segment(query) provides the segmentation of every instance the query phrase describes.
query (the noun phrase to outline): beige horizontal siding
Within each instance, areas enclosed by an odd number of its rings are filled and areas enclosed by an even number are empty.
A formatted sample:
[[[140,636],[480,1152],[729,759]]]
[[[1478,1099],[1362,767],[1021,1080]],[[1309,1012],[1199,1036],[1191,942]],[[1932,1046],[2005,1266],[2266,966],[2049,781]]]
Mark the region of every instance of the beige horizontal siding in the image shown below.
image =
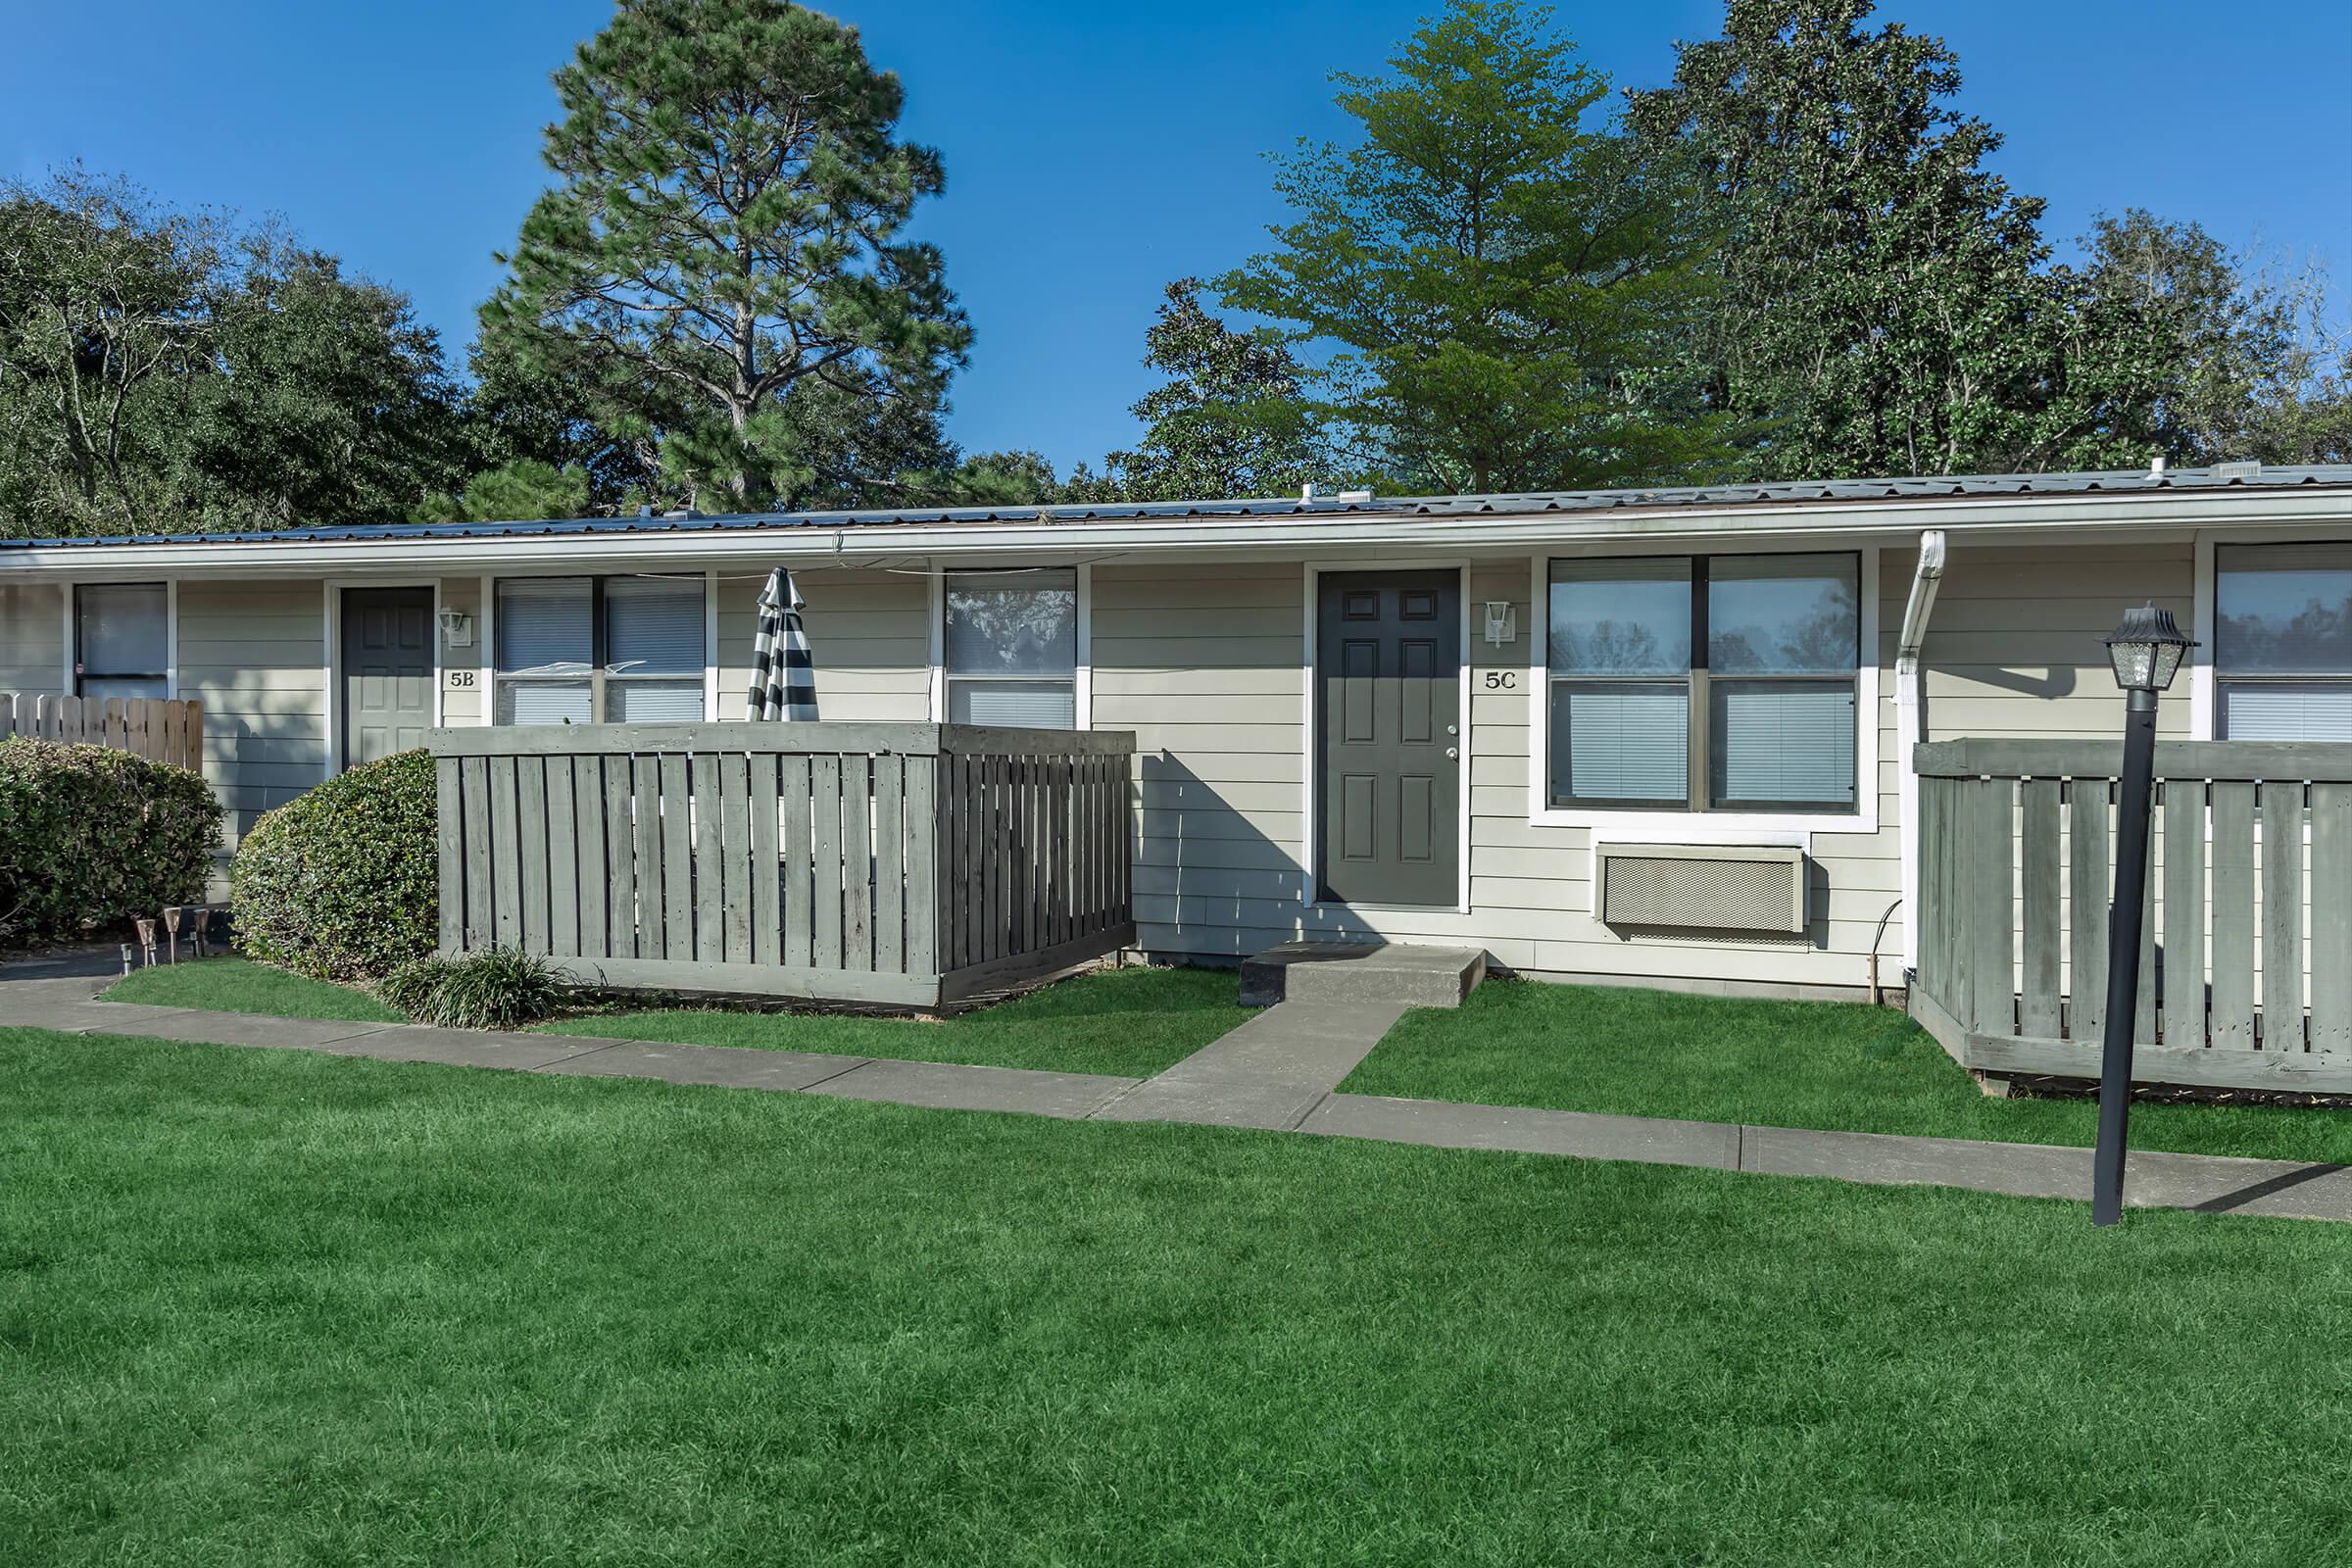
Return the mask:
[[[178,692],[205,704],[205,770],[228,809],[227,832],[241,838],[262,812],[288,801],[323,778],[327,764],[324,589],[317,580],[185,581],[178,591],[180,640]]]
[[[819,717],[826,720],[921,722],[930,718],[929,589],[923,575],[867,569],[819,567],[795,571],[795,580],[806,603],[804,621],[811,646]],[[722,574],[718,584],[718,718],[729,721],[744,717],[758,625],[757,602],[765,576]]]

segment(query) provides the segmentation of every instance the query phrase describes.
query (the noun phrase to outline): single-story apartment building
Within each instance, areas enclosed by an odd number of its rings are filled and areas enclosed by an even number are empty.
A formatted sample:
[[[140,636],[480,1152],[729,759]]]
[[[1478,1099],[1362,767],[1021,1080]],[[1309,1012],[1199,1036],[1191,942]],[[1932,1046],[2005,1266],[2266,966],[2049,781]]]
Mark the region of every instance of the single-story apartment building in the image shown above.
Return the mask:
[[[2164,736],[2352,742],[2352,467],[2223,468],[1846,481],[1694,489],[1389,499],[1357,493],[1276,501],[597,519],[0,542],[0,693],[201,699],[206,763],[236,831],[341,768],[420,743],[431,726],[740,719],[751,675],[759,591],[779,564],[803,592],[821,717],[1128,729],[1136,737],[1134,900],[1138,947],[1156,957],[1229,960],[1300,936],[1474,945],[1525,975],[1858,996],[1878,965],[1892,986],[1918,934],[1910,744],[1925,737],[2118,737],[2124,710],[2099,641],[2129,606],[2168,607],[2201,644],[2159,711]],[[1612,851],[1681,847],[1699,869],[1670,887],[1603,881]]]

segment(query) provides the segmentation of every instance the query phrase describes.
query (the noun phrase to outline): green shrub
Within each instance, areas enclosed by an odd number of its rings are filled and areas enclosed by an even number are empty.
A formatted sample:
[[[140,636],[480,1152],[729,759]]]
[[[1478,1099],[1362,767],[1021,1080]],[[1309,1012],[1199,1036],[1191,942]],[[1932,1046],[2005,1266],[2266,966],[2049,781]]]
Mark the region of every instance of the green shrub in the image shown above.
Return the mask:
[[[570,980],[563,969],[546,956],[515,948],[492,947],[453,960],[427,959],[403,967],[385,988],[385,1000],[420,1021],[445,1027],[491,1030],[514,1028],[549,1017],[564,1007]]]
[[[318,979],[374,979],[434,951],[438,927],[437,801],[433,759],[412,751],[351,769],[262,816],[240,846],[230,871],[234,941],[249,956]]]
[[[0,942],[71,940],[90,926],[115,927],[134,916],[154,916],[166,906],[201,902],[220,829],[220,804],[200,774],[105,748],[18,737],[0,741]]]

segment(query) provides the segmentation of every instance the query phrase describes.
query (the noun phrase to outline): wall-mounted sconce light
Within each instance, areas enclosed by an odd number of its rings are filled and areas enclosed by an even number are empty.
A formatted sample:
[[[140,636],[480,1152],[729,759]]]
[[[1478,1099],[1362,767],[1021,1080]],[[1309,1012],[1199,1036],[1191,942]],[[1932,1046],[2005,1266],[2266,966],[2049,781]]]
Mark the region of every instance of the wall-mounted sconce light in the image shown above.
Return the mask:
[[[1485,603],[1485,639],[1487,643],[1497,646],[1508,645],[1516,640],[1515,606],[1509,602],[1496,601]]]
[[[443,609],[438,612],[437,620],[444,644],[451,648],[471,647],[473,640],[473,620],[467,612],[452,609]]]

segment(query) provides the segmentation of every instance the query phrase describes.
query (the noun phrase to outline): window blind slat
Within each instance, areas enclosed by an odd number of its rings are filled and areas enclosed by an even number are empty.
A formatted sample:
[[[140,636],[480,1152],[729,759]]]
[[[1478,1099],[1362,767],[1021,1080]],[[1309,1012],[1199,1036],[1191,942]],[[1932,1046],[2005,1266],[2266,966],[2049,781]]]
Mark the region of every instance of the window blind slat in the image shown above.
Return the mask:
[[[593,655],[591,579],[580,577],[502,579],[497,584],[496,633],[498,673],[587,673]]]
[[[1042,681],[995,681],[964,678],[949,681],[949,722],[964,724],[1055,729],[1075,728],[1074,687],[1068,683]]]
[[[705,716],[705,690],[699,677],[689,681],[612,680],[607,685],[608,721],[616,723],[661,722],[701,722]]]
[[[1589,685],[1555,682],[1550,696],[1554,788],[1575,799],[1601,801],[1683,802],[1689,795],[1690,689],[1663,685]]]
[[[1718,682],[1711,686],[1713,753],[1711,764],[1713,798],[1719,802],[1783,803],[1848,808],[1855,800],[1856,696],[1851,686],[1822,683]]]
[[[2221,737],[2228,740],[2352,742],[2352,684],[2221,684]]]
[[[614,577],[605,581],[607,665],[612,671],[636,674],[701,674],[705,662],[706,625],[703,582],[698,578],[647,577]],[[699,696],[695,717],[701,716]]]
[[[588,681],[521,680],[501,679],[498,683],[496,722],[503,724],[585,724],[592,721],[592,691]]]

